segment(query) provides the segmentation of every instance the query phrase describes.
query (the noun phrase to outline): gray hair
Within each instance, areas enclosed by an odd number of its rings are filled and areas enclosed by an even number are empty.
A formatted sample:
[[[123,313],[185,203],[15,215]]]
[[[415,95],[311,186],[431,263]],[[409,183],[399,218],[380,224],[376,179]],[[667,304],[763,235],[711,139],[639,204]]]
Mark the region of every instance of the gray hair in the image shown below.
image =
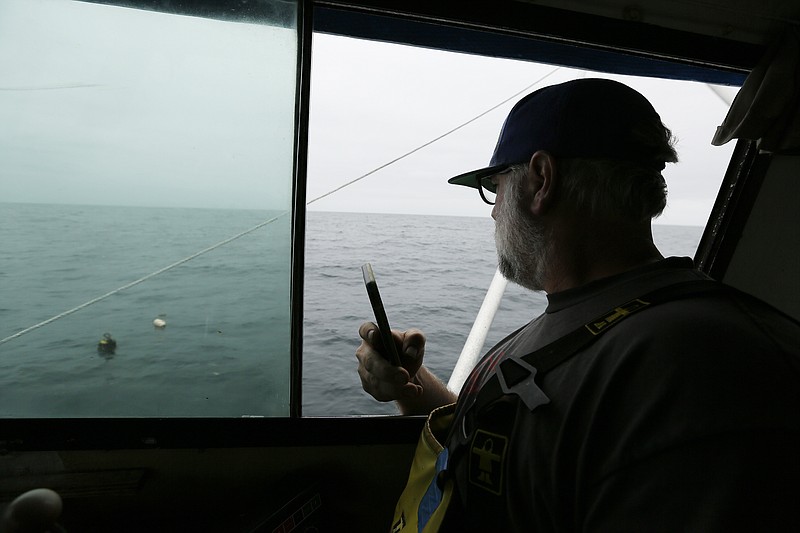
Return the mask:
[[[669,129],[658,121],[645,125],[635,133],[642,144],[652,147],[653,161],[645,164],[626,160],[606,159],[574,158],[558,160],[556,164],[560,175],[558,195],[591,217],[602,219],[619,219],[631,222],[646,222],[660,215],[667,204],[667,186],[661,172],[665,162],[677,162],[678,158],[674,146],[675,140]]]
[[[667,194],[667,185],[658,167],[664,162],[677,162],[678,158],[674,148],[674,139],[670,131],[659,121],[658,127],[649,127],[647,132],[637,132],[641,140],[650,144],[657,155],[652,164],[613,159],[575,158],[556,159],[556,168],[559,175],[557,197],[572,204],[572,208],[591,218],[601,220],[625,220],[631,222],[645,222],[659,216],[666,206]],[[514,177],[527,174],[527,164],[513,166]]]

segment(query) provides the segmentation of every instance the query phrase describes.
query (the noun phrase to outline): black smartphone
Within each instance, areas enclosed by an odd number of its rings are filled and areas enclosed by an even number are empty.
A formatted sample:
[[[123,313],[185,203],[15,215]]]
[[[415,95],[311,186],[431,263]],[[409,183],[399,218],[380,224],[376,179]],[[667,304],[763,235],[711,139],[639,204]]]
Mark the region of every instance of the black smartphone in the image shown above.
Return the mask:
[[[362,267],[362,272],[366,288],[373,310],[381,337],[384,348],[383,356],[388,361],[395,366],[400,366],[400,359],[392,336],[391,331],[375,278],[373,270],[370,263],[365,263]]]

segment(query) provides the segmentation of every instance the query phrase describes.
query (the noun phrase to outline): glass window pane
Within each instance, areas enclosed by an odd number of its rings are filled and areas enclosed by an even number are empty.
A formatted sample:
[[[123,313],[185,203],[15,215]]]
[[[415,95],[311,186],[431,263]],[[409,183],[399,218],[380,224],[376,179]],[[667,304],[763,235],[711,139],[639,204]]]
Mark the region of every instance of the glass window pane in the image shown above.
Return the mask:
[[[425,364],[447,383],[493,276],[497,265],[490,209],[473,188],[448,185],[447,178],[488,164],[504,119],[516,101],[536,89],[580,77],[607,77],[627,83],[647,96],[676,137],[680,164],[667,166],[664,175],[669,187],[669,206],[653,225],[655,243],[665,255],[694,255],[735,144],[713,147],[709,141],[724,118],[736,87],[710,87],[702,83],[605,74],[537,63],[464,54],[315,33],[311,92],[304,320],[304,415],[397,414],[393,403],[379,403],[363,392],[356,368],[357,329],[361,322],[374,319],[361,278],[360,263],[368,261],[373,265],[390,323],[397,329],[420,328],[427,334]],[[542,312],[547,303],[544,295],[509,284],[482,351]]]
[[[280,0],[259,2],[265,16],[223,20],[66,0],[4,0],[0,8],[0,197],[0,297],[0,417],[233,416],[284,416],[289,414],[290,244],[297,49],[297,4]],[[105,333],[117,343],[109,349]]]

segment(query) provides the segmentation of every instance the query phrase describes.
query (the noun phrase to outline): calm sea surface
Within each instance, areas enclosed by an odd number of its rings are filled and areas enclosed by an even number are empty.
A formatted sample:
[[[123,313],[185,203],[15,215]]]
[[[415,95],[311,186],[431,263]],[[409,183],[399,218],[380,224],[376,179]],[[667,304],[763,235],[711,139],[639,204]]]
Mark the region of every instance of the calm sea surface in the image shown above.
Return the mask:
[[[0,416],[280,416],[288,413],[289,269],[288,217],[260,211],[103,207],[0,204],[0,339],[6,339],[37,324],[52,321],[0,344]],[[303,413],[310,416],[396,413],[392,405],[378,403],[361,391],[354,354],[359,323],[373,318],[360,273],[361,263],[372,262],[393,328],[419,327],[427,333],[426,365],[446,380],[453,368],[495,270],[492,219],[482,218],[310,212],[307,220],[304,322]],[[544,310],[545,297],[510,284],[487,340],[487,347]],[[698,227],[654,226],[656,242],[666,255],[693,255],[703,229]],[[119,342],[114,355],[97,353],[97,343],[107,331]],[[270,222],[225,244],[219,244],[273,218]],[[155,317],[168,322],[164,330],[152,327]]]

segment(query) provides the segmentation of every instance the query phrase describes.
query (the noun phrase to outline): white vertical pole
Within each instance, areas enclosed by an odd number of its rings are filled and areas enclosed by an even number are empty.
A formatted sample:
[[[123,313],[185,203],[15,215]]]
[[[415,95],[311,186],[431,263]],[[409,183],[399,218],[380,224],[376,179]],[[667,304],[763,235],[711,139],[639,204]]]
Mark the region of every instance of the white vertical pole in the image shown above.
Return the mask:
[[[503,296],[507,282],[498,269],[493,278],[480,309],[447,385],[451,391],[459,392],[471,371],[477,363],[482,354],[482,349],[490,327]]]

